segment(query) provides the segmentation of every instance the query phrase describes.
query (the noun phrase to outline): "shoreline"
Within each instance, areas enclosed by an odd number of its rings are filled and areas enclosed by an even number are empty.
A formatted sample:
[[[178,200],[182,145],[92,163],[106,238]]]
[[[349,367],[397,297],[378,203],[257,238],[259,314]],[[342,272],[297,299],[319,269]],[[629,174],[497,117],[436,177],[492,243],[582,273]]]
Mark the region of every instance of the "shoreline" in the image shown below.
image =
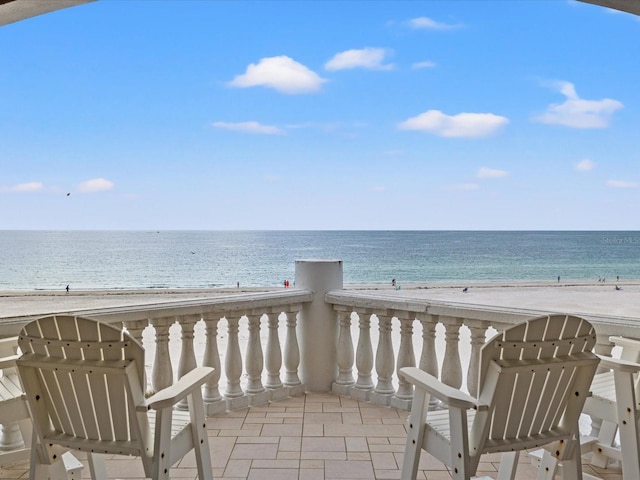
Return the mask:
[[[390,298],[406,301],[455,303],[478,307],[494,307],[518,310],[524,309],[552,312],[562,312],[611,318],[622,318],[640,321],[640,279],[617,282],[578,281],[554,282],[543,281],[477,282],[453,282],[445,284],[413,283],[399,283],[400,288],[396,289],[389,284],[345,284],[343,289],[373,297]],[[0,320],[45,315],[56,313],[119,307],[153,305],[177,301],[194,300],[263,292],[275,292],[296,289],[279,287],[218,288],[200,289],[132,289],[72,290],[68,293],[64,290],[32,290],[0,291]]]
[[[390,291],[405,290],[429,290],[452,289],[470,287],[477,289],[497,288],[572,287],[588,287],[627,286],[640,285],[640,279],[607,280],[603,282],[595,280],[568,279],[559,282],[547,280],[502,280],[486,281],[482,280],[435,282],[398,282],[400,289],[395,288],[389,283],[344,283],[344,290],[386,290]],[[142,294],[151,296],[172,295],[209,295],[247,293],[265,292],[285,290],[282,286],[250,286],[246,287],[204,287],[200,288],[184,287],[159,288],[155,287],[123,288],[102,288],[72,289],[67,293],[64,288],[58,289],[12,289],[0,290],[0,297],[45,296],[95,296],[102,295],[115,296],[138,295]]]

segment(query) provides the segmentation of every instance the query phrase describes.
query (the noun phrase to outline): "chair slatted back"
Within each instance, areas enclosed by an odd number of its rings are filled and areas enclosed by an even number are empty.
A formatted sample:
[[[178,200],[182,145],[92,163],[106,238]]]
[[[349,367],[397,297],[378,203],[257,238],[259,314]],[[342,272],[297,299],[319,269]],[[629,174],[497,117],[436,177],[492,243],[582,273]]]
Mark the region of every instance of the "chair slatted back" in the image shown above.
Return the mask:
[[[478,398],[489,406],[485,424],[475,430],[475,445],[486,452],[506,451],[539,444],[541,439],[566,435],[575,428],[590,384],[598,364],[598,359],[592,352],[596,339],[594,328],[585,320],[577,317],[564,315],[550,315],[525,322],[508,329],[499,334],[482,347],[481,355]]]
[[[110,325],[83,318],[70,316],[49,316],[28,324],[20,333],[19,342],[23,355],[18,364],[24,381],[30,383],[30,391],[40,393],[28,399],[33,408],[37,428],[42,438],[55,435],[98,442],[120,442],[139,443],[144,429],[148,429],[148,425],[139,425],[140,417],[136,415],[135,407],[144,401],[144,351],[141,345],[128,334]]]

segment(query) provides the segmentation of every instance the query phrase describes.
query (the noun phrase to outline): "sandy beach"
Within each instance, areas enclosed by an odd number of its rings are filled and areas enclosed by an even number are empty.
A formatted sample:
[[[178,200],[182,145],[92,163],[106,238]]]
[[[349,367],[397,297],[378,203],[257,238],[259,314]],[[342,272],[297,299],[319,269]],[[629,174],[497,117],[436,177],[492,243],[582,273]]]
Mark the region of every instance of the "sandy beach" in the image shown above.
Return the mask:
[[[389,285],[371,284],[345,285],[345,289],[380,295],[427,301],[440,301],[462,303],[479,306],[568,312],[577,314],[594,315],[616,318],[640,319],[640,281],[613,282],[526,282],[434,285],[422,284],[400,284],[400,290]],[[259,288],[193,289],[95,290],[75,291],[0,291],[0,320],[14,317],[41,315],[79,310],[151,304],[254,292],[277,291],[282,288]],[[616,285],[621,289],[616,291]]]

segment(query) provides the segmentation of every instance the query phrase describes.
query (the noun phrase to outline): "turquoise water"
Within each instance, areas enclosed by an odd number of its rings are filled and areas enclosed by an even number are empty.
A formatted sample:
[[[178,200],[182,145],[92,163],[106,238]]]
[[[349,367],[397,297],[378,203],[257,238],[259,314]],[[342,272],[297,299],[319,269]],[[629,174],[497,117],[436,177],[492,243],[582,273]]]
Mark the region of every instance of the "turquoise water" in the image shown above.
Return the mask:
[[[566,232],[356,231],[244,231],[240,232],[184,231],[0,231],[0,290],[21,289],[61,289],[68,284],[75,289],[118,288],[188,288],[234,286],[277,286],[286,279],[293,280],[295,259],[343,259],[345,283],[389,283],[393,277],[400,282],[440,283],[461,281],[521,281],[534,280],[555,281],[559,275],[562,279],[595,280],[599,277],[629,279],[640,279],[640,232]]]

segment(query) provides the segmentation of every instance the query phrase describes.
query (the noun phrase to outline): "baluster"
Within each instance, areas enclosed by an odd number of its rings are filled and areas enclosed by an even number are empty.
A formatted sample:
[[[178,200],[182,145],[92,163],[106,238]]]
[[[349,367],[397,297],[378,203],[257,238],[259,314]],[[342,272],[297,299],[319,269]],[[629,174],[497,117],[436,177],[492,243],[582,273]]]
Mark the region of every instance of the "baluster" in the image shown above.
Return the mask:
[[[173,384],[173,370],[169,350],[169,330],[175,321],[174,317],[165,318],[153,319],[151,322],[155,330],[155,339],[156,347],[154,360],[152,370],[152,388],[155,393]]]
[[[285,356],[285,375],[284,384],[287,386],[293,386],[300,385],[301,382],[298,376],[298,369],[300,361],[300,355],[296,331],[297,319],[297,312],[291,311],[285,313],[287,317],[286,323],[287,329],[284,354]]]
[[[391,316],[382,314],[375,313],[379,320],[379,340],[376,352],[375,364],[378,381],[374,391],[379,394],[392,394],[395,390],[392,383],[392,376],[394,369],[394,359],[393,348],[391,338]]]
[[[232,398],[241,397],[243,393],[240,383],[240,379],[242,372],[242,361],[238,338],[239,324],[240,317],[233,317],[227,316],[228,328],[228,340],[225,358],[225,372],[227,379],[227,385],[225,393],[225,397]]]
[[[435,345],[436,335],[436,326],[439,319],[438,315],[419,314],[418,318],[422,326],[422,349],[419,364],[419,368],[438,379],[439,368]],[[431,396],[429,403],[429,408],[434,409],[439,405],[439,401],[435,397]]]
[[[405,400],[411,399],[413,395],[413,386],[405,379],[400,374],[400,369],[406,367],[415,367],[416,363],[413,345],[413,328],[414,316],[406,313],[410,317],[404,318],[399,317],[401,337],[398,355],[397,366],[397,373],[399,382],[399,386],[395,396],[400,399]]]
[[[359,319],[359,335],[356,353],[356,366],[358,373],[358,378],[355,386],[360,389],[365,390],[371,390],[374,386],[372,381],[373,355],[372,345],[370,333],[370,315],[366,313],[358,313]]]
[[[126,329],[130,335],[134,338],[143,346],[143,333],[149,324],[149,322],[146,318],[145,320],[141,320],[129,321],[123,322]],[[149,385],[148,378],[146,378],[146,367],[145,369],[145,379],[143,379],[145,386],[145,390],[148,390],[150,392],[152,387]],[[145,362],[147,362],[151,359],[146,359]],[[145,358],[147,351],[145,348]]]
[[[246,366],[248,378],[247,393],[258,393],[265,390],[261,380],[264,364],[262,347],[260,341],[260,321],[263,314],[247,314],[249,333],[249,338],[247,346],[246,361]]]
[[[181,351],[178,368],[178,379],[197,367],[194,348],[194,329],[195,325],[201,318],[201,314],[196,314],[192,315],[185,315],[177,318],[181,328]],[[182,410],[188,410],[188,403],[186,398],[178,402],[178,408]]]
[[[339,369],[339,374],[335,383],[342,385],[354,385],[353,371],[354,355],[353,343],[351,335],[351,310],[339,310],[338,317],[340,329],[337,347],[337,361]]]
[[[481,323],[476,326],[469,326],[470,333],[471,351],[469,364],[467,374],[467,386],[469,393],[473,396],[478,396],[478,382],[481,347],[485,344],[486,334],[486,326]]]
[[[442,382],[452,387],[459,389],[462,384],[462,371],[461,362],[459,354],[459,330],[461,323],[460,319],[448,318],[443,321],[445,328],[445,352],[441,378]]]
[[[204,385],[204,391],[203,400],[208,403],[219,402],[222,398],[219,391],[219,382],[221,375],[221,367],[217,342],[218,325],[221,315],[217,313],[206,313],[202,316],[205,322],[206,340],[203,362],[203,366],[214,368],[214,373]]]
[[[139,320],[129,321],[123,322],[126,329],[132,337],[136,339],[142,346],[143,342],[143,332],[149,324],[149,321],[145,319],[146,320]]]
[[[268,314],[268,336],[266,348],[266,361],[267,377],[265,386],[269,389],[275,389],[283,386],[280,376],[280,373],[282,365],[282,354],[278,332],[279,320],[280,312]]]

